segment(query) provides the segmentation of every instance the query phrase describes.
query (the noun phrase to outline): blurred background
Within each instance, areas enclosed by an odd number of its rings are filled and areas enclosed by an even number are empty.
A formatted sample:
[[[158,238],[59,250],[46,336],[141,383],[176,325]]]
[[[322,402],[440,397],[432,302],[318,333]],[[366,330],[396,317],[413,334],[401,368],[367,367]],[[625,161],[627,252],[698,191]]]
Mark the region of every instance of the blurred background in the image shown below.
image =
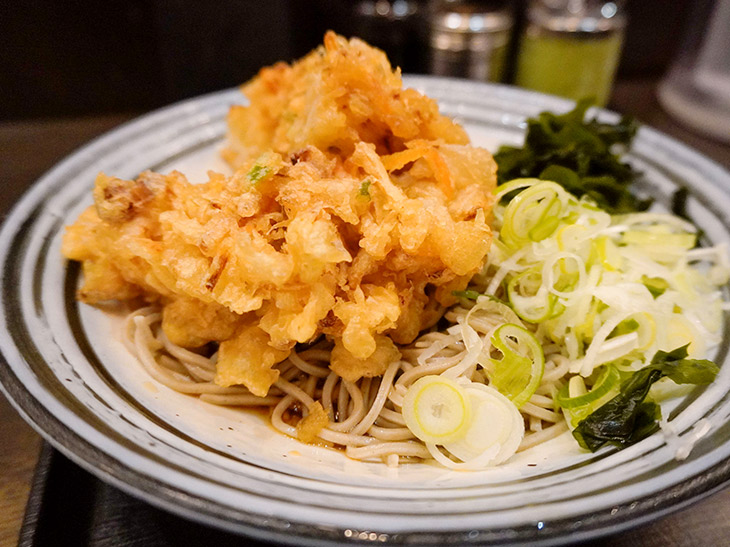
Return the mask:
[[[320,43],[325,30],[331,29],[349,36],[358,35],[387,51],[393,64],[401,67],[405,73],[438,73],[514,82],[518,63],[520,38],[527,35],[529,2],[525,0],[504,1],[438,2],[422,0],[218,0],[210,3],[187,0],[60,0],[52,2],[21,1],[5,3],[0,21],[0,120],[143,111],[199,94],[240,84],[255,75],[259,68],[279,60],[295,60]],[[692,11],[710,11],[714,2],[705,0],[630,0],[623,2],[594,2],[608,14],[615,8],[626,23],[601,31],[624,39],[617,52],[618,79],[659,78],[668,71],[682,44],[680,38],[691,20]],[[566,9],[577,2],[549,0],[535,3]],[[498,14],[494,17],[472,18],[472,14]],[[592,33],[582,28],[583,41]],[[581,37],[576,34],[575,46],[580,48]],[[596,52],[583,52],[584,57],[596,56]],[[464,37],[464,23],[472,36]],[[493,60],[491,49],[501,49]],[[522,62],[540,62],[534,57]]]

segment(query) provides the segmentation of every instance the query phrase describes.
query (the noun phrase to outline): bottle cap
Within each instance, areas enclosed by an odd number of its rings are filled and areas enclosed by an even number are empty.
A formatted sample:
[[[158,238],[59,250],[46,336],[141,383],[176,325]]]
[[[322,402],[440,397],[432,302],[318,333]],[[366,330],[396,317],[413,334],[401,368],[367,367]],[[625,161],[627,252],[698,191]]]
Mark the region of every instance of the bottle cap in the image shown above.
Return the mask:
[[[431,36],[431,47],[436,50],[459,51],[469,50],[476,51],[493,49],[497,45],[503,45],[508,41],[510,31],[513,25],[513,19],[511,11],[505,8],[486,10],[484,6],[469,2],[452,5],[446,4],[432,13],[430,18]]]

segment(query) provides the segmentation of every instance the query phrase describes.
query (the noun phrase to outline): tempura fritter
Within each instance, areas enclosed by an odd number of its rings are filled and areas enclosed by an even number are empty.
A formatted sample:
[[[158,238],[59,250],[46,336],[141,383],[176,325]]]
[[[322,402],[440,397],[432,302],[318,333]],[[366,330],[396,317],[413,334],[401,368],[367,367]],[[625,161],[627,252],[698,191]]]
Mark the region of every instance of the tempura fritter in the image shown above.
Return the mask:
[[[132,181],[99,174],[94,191],[95,203],[68,229],[62,244],[65,257],[83,262],[84,281],[77,297],[87,303],[141,298],[163,305],[163,331],[172,342],[191,349],[213,342],[219,343],[216,382],[220,385],[244,384],[255,395],[265,395],[279,375],[272,367],[287,356],[296,343],[308,344],[324,334],[335,341],[330,368],[348,380],[380,375],[399,354],[398,345],[410,343],[418,333],[434,324],[483,263],[491,241],[487,218],[492,206],[496,167],[488,151],[470,146],[465,132],[458,124],[439,114],[435,102],[412,89],[403,89],[399,72],[392,70],[383,53],[356,39],[348,41],[328,32],[324,45],[293,65],[278,64],[264,70],[243,88],[251,105],[232,108],[229,118],[229,139],[224,156],[236,170],[232,177],[212,172],[206,184],[191,184],[181,173],[144,173]]]

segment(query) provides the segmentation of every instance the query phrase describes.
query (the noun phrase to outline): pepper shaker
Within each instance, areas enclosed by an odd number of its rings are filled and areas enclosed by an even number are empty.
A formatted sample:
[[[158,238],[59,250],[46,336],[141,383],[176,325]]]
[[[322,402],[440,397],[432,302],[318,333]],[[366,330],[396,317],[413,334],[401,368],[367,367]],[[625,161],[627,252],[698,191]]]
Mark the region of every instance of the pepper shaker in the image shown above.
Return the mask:
[[[478,2],[437,2],[432,4],[429,17],[430,37],[430,72],[436,75],[467,78],[484,81],[502,81],[513,20],[511,11],[503,5],[490,10]]]

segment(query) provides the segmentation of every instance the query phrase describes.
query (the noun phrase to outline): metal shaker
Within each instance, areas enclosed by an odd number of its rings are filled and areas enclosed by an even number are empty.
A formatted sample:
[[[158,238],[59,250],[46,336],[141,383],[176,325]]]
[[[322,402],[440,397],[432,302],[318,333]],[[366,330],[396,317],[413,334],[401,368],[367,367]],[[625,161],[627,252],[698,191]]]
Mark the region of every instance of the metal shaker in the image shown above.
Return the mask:
[[[467,78],[476,80],[497,82],[501,80],[504,74],[513,20],[512,12],[504,5],[494,9],[485,8],[484,3],[470,2],[436,2],[429,11],[429,72],[435,75]]]

